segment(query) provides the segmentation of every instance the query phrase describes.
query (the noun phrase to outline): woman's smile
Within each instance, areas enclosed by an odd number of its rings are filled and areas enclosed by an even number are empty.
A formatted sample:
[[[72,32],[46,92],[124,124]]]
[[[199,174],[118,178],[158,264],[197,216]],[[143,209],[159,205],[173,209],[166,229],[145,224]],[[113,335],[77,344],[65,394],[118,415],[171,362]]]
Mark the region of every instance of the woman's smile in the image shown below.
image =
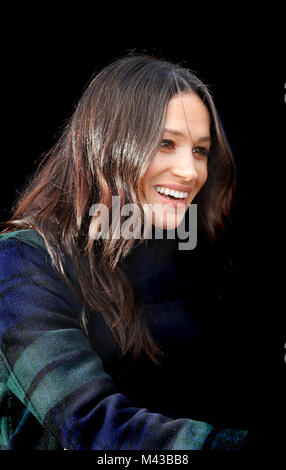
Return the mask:
[[[180,206],[185,206],[186,200],[187,202],[187,197],[189,193],[181,192],[168,189],[164,189],[160,186],[155,186],[154,189],[160,201],[163,201],[167,204],[169,204],[175,207]],[[186,196],[183,195],[186,194]]]

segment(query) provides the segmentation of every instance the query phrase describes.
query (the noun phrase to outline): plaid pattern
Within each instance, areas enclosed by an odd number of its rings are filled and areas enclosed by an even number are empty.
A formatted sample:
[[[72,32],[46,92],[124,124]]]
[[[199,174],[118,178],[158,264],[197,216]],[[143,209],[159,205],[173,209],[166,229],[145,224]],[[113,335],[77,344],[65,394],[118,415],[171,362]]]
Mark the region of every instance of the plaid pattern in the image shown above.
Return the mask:
[[[187,450],[209,448],[239,449],[245,445],[249,431],[231,430],[216,430],[214,426],[203,421],[186,418],[171,418],[143,407],[134,406],[123,392],[117,389],[112,377],[104,368],[102,358],[87,339],[80,326],[81,306],[59,277],[52,265],[42,237],[33,230],[22,230],[0,236],[0,445],[0,449],[62,449],[83,450],[88,449]],[[136,285],[144,297],[146,282]]]

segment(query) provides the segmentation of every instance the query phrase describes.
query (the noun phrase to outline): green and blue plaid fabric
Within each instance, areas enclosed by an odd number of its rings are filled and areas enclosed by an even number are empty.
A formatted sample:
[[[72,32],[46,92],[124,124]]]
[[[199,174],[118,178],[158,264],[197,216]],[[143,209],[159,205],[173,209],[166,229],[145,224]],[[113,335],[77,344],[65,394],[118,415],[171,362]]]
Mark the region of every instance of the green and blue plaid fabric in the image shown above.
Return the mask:
[[[188,313],[189,304],[182,300],[187,286],[180,282],[176,283],[178,272],[173,275],[166,258],[154,265],[154,259],[158,260],[157,243],[149,252],[149,262],[144,249],[137,251],[138,257],[131,256],[129,266],[137,293],[144,298],[153,316],[149,321],[151,329],[166,353],[163,365],[157,369],[155,365],[143,366],[144,361],[124,369],[116,368],[116,346],[101,317],[94,312],[91,339],[88,340],[81,327],[81,306],[60,278],[52,264],[42,238],[35,230],[23,230],[0,235],[0,448],[9,450],[26,449],[40,450],[57,449],[85,450],[89,449],[132,450],[186,450],[211,448],[240,449],[246,444],[249,432],[237,429],[225,429],[197,418],[204,415],[195,410],[200,409],[199,401],[203,388],[188,380],[200,367],[191,356],[194,350],[190,347],[190,357],[183,357],[184,361],[190,361],[188,371],[180,362],[185,346],[198,343],[199,329],[195,319]],[[139,269],[143,262],[144,270]]]

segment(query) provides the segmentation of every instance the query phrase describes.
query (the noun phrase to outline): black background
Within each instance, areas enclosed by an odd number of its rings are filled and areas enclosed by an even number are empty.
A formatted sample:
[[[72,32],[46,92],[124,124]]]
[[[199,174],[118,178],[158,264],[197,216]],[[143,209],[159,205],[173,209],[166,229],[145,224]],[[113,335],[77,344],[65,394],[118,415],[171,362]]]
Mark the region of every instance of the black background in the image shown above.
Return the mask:
[[[224,11],[206,21],[205,12],[200,11],[194,15],[181,7],[176,11],[171,8],[164,17],[154,17],[154,13],[138,7],[138,12],[132,12],[129,21],[126,15],[131,11],[113,12],[112,22],[109,13],[93,12],[83,7],[78,11],[74,10],[72,20],[67,13],[59,17],[58,11],[25,12],[9,13],[6,18],[8,27],[2,41],[2,108],[3,128],[2,138],[0,220],[8,220],[17,192],[23,190],[26,177],[34,171],[41,155],[53,145],[90,79],[95,73],[112,60],[133,50],[150,54],[182,64],[194,71],[209,86],[232,148],[237,168],[237,195],[233,213],[233,224],[231,241],[236,260],[235,283],[232,302],[236,315],[240,310],[253,339],[251,373],[257,375],[259,381],[257,396],[262,430],[265,422],[265,434],[278,434],[277,419],[282,421],[286,366],[284,357],[286,338],[284,326],[285,309],[283,300],[284,252],[283,228],[284,224],[283,198],[284,180],[286,95],[285,44],[279,20],[282,13],[265,11],[262,19],[260,10],[249,16],[249,11]],[[243,350],[244,339],[242,335],[240,344]],[[275,422],[270,432],[269,423]]]

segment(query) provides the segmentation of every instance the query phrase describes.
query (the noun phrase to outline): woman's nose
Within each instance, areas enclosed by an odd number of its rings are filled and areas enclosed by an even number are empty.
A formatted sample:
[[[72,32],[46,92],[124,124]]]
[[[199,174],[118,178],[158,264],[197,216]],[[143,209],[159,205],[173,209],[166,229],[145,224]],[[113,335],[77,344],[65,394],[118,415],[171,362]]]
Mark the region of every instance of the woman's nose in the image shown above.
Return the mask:
[[[194,157],[192,152],[187,151],[177,157],[176,164],[173,165],[172,170],[173,175],[178,176],[186,180],[187,181],[195,180],[198,178],[198,174],[195,165]]]

